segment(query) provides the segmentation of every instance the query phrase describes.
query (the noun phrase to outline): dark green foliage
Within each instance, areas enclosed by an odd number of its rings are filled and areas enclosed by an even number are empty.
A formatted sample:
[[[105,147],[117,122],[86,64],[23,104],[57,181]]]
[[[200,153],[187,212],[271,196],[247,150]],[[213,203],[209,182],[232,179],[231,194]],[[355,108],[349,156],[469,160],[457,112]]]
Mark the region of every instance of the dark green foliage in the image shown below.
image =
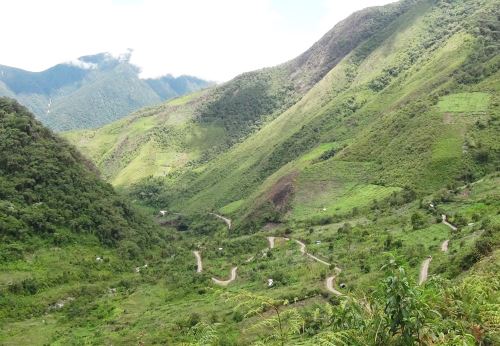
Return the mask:
[[[403,267],[399,265],[392,259],[386,267],[386,275],[381,288],[385,299],[384,306],[384,312],[387,317],[385,320],[387,327],[392,335],[398,334],[401,339],[401,344],[406,345],[410,345],[419,339],[419,332],[424,325],[426,305],[422,302],[419,296],[419,292],[410,282]]]
[[[500,243],[498,232],[495,233],[490,230],[486,230],[476,242],[473,248],[461,258],[459,264],[460,270],[467,270],[469,269],[482,258],[487,256],[492,253],[493,249],[497,248]]]
[[[411,219],[411,224],[413,229],[416,230],[421,229],[425,227],[427,223],[425,218],[421,213],[417,212],[416,212],[412,214]]]
[[[215,89],[212,101],[205,104],[199,112],[199,121],[203,123],[213,123],[224,128],[229,135],[226,143],[228,147],[242,139],[265,121],[269,117],[273,116],[276,111],[288,108],[297,98],[294,88],[280,69],[267,69],[260,71],[243,74],[232,81]]]
[[[153,227],[134,211],[129,204],[116,195],[111,186],[99,179],[92,165],[88,162],[73,148],[39,123],[26,109],[10,99],[0,98],[0,236],[4,244],[17,240],[25,240],[34,236],[48,239],[57,244],[62,244],[72,237],[63,230],[70,230],[74,233],[94,234],[105,245],[117,245],[126,238],[133,237],[136,245],[142,248],[152,243]],[[11,246],[10,251],[12,258],[16,257],[14,250]],[[133,256],[137,255],[137,250],[128,252]]]
[[[337,149],[329,149],[320,155],[319,159],[320,161],[324,161],[329,159],[333,157],[334,157],[337,152]]]
[[[498,59],[499,49],[498,43],[500,38],[500,16],[498,6],[494,6],[485,7],[475,19],[476,25],[469,28],[472,34],[477,37],[474,45],[474,49],[461,70],[456,72],[456,78],[459,83],[468,84],[476,83],[498,71],[500,67],[500,60]]]

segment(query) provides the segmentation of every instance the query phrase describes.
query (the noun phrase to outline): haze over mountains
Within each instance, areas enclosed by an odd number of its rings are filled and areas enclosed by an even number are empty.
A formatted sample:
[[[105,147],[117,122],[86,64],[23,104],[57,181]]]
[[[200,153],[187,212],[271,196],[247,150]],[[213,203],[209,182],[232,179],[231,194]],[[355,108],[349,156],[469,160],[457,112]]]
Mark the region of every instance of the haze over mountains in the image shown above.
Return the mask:
[[[140,70],[129,62],[130,53],[115,57],[108,53],[101,53],[95,55],[83,56],[74,61],[60,64],[40,72],[32,72],[7,66],[0,65],[0,96],[6,96],[15,98],[25,105],[45,124],[56,131],[98,127],[118,119],[139,108],[159,103],[172,98],[207,87],[214,84],[192,76],[183,76],[175,77],[168,75],[152,79],[140,79],[139,74]]]
[[[280,65],[242,74],[233,80],[150,106],[96,129],[79,129],[54,135],[14,100],[0,99],[0,345],[145,344],[190,345],[372,345],[376,346],[499,345],[500,237],[500,11],[497,0],[405,0],[385,6],[363,9],[340,22],[303,54]],[[102,64],[102,56],[80,60],[78,69],[64,64],[64,76],[91,71],[91,64]],[[111,60],[111,79],[124,75],[114,70],[135,68],[126,62]],[[167,90],[170,81],[142,81],[159,95]]]

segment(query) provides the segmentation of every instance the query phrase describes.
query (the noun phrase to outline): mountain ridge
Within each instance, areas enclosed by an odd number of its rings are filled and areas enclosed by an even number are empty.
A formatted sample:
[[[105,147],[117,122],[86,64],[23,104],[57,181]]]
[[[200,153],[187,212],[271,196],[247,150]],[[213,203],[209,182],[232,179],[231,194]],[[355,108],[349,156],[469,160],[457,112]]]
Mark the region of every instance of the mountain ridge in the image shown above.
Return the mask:
[[[50,127],[57,130],[63,130],[98,127],[124,116],[134,110],[213,85],[213,83],[191,76],[184,75],[177,77],[167,75],[156,78],[143,79],[139,77],[140,69],[130,63],[130,53],[115,57],[108,53],[100,53],[93,55],[83,56],[73,61],[56,65],[41,72],[32,72],[7,66],[0,65],[0,94],[4,96],[15,97],[33,111],[40,120]]]

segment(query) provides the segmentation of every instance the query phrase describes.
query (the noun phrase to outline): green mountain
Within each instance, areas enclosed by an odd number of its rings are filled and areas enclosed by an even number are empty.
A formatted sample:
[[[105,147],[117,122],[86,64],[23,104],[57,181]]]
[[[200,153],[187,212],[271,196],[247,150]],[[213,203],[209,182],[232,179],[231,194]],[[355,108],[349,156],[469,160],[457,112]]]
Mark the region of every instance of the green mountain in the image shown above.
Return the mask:
[[[116,58],[105,52],[97,55],[83,56],[73,62],[60,64],[41,72],[31,72],[15,68],[0,65],[0,96],[6,96],[15,98],[25,105],[45,124],[54,130],[66,130],[98,127],[118,119],[137,109],[207,87],[212,83],[190,76],[180,76],[176,78],[169,75],[154,79],[139,79],[139,68],[129,63],[130,56],[126,55]]]
[[[129,237],[110,245],[95,240],[96,247],[82,241],[86,235],[69,230],[83,245],[74,242],[56,251],[46,243],[33,250],[27,246],[18,257],[4,259],[0,271],[0,332],[0,344],[13,345],[23,344],[318,345],[499,345],[499,330],[500,158],[499,61],[498,43],[499,16],[497,0],[410,0],[363,10],[341,22],[301,56],[279,66],[243,74],[230,82],[138,111],[99,129],[67,132],[63,135],[93,161],[106,180],[115,185],[162,228],[142,233],[131,223]],[[31,282],[60,273],[68,258],[81,280],[54,279],[30,289]],[[99,251],[110,263],[95,259]]]
[[[156,177],[148,185],[158,185],[171,208],[191,212],[222,208],[243,219],[265,205],[273,210],[286,211],[287,220],[297,220],[324,215],[320,210],[327,206],[328,214],[347,212],[362,198],[367,203],[406,188],[425,194],[450,185],[466,183],[498,168],[497,119],[498,51],[495,45],[496,13],[489,2],[467,1],[450,4],[421,1],[404,1],[392,5],[364,10],[341,22],[304,54],[284,65],[245,74],[223,85],[158,106],[140,111],[120,121],[97,130],[70,133],[66,136],[95,162],[107,180],[118,186],[126,186],[148,177]],[[282,204],[272,200],[276,194],[286,197]],[[347,208],[337,204],[336,199],[345,199]],[[457,25],[458,20],[464,20],[468,25]],[[320,186],[317,195],[310,192]]]

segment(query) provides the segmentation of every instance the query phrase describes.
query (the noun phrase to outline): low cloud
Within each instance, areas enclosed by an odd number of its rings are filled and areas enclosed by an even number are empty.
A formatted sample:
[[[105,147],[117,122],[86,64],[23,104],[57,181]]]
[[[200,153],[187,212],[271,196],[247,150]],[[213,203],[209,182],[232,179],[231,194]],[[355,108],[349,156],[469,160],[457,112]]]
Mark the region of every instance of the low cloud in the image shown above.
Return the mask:
[[[82,69],[91,70],[91,69],[95,69],[99,66],[97,64],[88,62],[85,62],[79,59],[75,59],[77,60],[73,60],[66,62],[66,64],[71,65],[78,67]]]

